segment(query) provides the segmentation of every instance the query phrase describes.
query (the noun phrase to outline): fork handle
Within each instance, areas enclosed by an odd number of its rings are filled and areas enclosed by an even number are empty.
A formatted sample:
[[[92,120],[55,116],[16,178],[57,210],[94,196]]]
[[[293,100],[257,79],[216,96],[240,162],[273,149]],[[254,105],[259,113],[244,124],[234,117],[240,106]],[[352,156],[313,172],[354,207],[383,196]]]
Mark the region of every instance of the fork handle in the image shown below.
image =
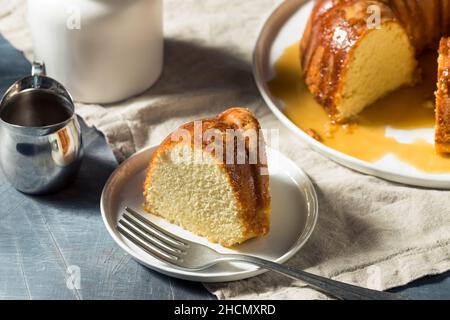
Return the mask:
[[[340,282],[316,275],[310,273],[277,263],[256,257],[252,256],[227,254],[222,256],[220,260],[247,262],[265,269],[271,270],[295,279],[300,280],[319,291],[339,299],[348,300],[408,300],[406,298],[396,294],[368,289]]]

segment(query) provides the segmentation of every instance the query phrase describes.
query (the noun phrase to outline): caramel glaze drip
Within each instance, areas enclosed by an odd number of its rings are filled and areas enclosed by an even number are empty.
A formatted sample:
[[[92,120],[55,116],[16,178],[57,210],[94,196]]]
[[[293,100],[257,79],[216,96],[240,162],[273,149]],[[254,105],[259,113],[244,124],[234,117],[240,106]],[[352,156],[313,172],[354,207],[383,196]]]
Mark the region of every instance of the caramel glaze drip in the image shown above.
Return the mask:
[[[299,58],[299,47],[297,43],[285,49],[282,55],[275,63],[275,78],[269,82],[269,88],[273,96],[281,100],[285,105],[285,114],[299,127],[313,136],[319,137],[322,143],[334,149],[359,159],[373,163],[388,154],[394,155],[399,159],[422,171],[433,173],[450,172],[450,158],[436,154],[433,144],[420,140],[406,144],[385,136],[386,126],[401,130],[408,130],[434,127],[434,93],[436,85],[437,56],[435,52],[425,53],[420,59],[420,65],[423,71],[424,82],[413,87],[400,89],[366,108],[359,116],[356,122],[343,125],[333,124],[324,108],[316,101],[308,89],[303,78]]]

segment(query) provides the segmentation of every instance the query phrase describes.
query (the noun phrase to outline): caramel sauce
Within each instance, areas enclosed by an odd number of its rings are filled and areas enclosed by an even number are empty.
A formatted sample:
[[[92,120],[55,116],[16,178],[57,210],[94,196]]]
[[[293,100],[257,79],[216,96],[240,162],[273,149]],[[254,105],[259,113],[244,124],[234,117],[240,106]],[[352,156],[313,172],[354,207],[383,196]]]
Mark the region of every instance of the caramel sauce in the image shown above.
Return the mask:
[[[404,130],[434,128],[434,93],[436,89],[437,65],[437,54],[425,53],[420,59],[423,81],[414,87],[408,87],[397,90],[368,107],[359,115],[356,121],[344,125],[332,124],[323,107],[314,100],[307,87],[302,76],[299,55],[299,45],[296,43],[286,49],[275,64],[275,78],[268,83],[272,95],[285,103],[284,111],[287,117],[303,130],[318,139],[324,144],[334,149],[359,159],[369,162],[374,162],[390,154],[422,171],[433,173],[450,172],[450,158],[437,154],[434,149],[434,145],[422,139],[409,143],[400,143],[396,139],[385,136],[387,126],[395,129]]]

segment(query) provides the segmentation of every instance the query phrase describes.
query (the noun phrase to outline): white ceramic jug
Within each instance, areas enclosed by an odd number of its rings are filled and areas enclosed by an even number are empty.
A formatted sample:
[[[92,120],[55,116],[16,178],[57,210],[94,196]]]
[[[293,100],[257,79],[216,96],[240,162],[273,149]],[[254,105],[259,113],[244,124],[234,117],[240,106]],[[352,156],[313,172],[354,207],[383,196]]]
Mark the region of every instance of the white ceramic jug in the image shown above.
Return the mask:
[[[76,101],[91,103],[109,103],[122,100],[145,91],[157,80],[162,70],[163,58],[162,0],[28,0],[28,18],[32,34],[35,59],[45,61],[48,75],[58,80],[70,91]]]

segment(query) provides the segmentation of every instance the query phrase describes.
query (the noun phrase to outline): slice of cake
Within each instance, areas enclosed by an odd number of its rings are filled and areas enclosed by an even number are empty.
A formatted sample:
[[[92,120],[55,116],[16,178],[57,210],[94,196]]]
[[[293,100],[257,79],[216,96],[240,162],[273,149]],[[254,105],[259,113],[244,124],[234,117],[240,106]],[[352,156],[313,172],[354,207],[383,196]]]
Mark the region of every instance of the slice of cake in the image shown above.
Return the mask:
[[[217,118],[194,121],[182,126],[167,137],[154,153],[150,161],[144,186],[145,208],[148,212],[162,217],[198,235],[207,237],[209,241],[230,247],[251,238],[264,235],[269,231],[270,215],[270,197],[265,146],[259,123],[253,114],[246,108],[231,108],[220,114]]]
[[[436,107],[435,114],[436,118],[435,123],[435,148],[438,153],[450,153],[450,38],[441,39],[440,45],[438,63],[438,78],[436,96]]]

